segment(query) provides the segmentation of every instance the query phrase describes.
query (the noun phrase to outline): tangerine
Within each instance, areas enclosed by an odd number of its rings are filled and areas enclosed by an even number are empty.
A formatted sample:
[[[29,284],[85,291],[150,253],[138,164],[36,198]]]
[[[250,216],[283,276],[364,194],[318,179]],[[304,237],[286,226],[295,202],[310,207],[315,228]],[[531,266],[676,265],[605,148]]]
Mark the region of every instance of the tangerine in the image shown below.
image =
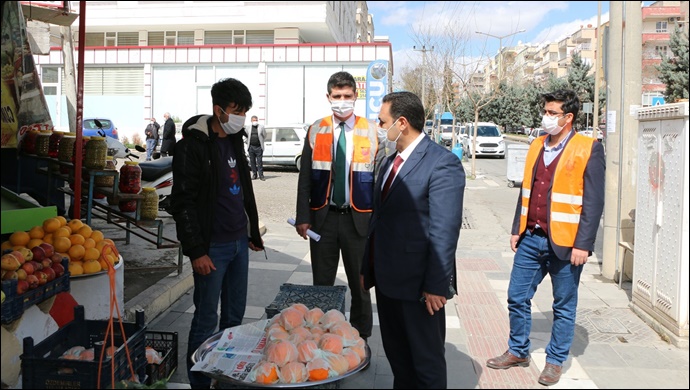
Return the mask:
[[[69,238],[65,237],[55,237],[54,236],[53,241],[54,250],[59,253],[68,251],[72,245],[72,244]]]
[[[30,249],[43,243],[44,242],[42,239],[38,238],[34,238],[29,241],[26,246],[29,250]]]
[[[67,224],[71,231],[71,233],[76,233],[80,228],[84,226],[83,222],[81,220],[77,219],[71,219]]]
[[[86,249],[93,248],[95,248],[96,244],[95,240],[94,240],[91,238],[86,238],[84,244],[83,244]]]
[[[106,260],[100,259],[98,261],[101,267],[101,270],[106,271],[108,270],[108,262]]]
[[[85,252],[83,257],[83,261],[99,260],[101,254],[99,250],[95,248],[87,248],[89,249],[85,249]]]
[[[2,242],[0,249],[4,252],[5,250],[12,249],[12,244],[9,240],[7,241]]]
[[[99,272],[102,270],[101,265],[98,261],[94,260],[90,260],[88,261],[84,261],[82,266],[83,268],[83,272],[87,274],[91,274],[94,273]]]
[[[83,245],[85,241],[85,238],[82,236],[78,234],[72,234],[69,236],[70,242],[71,240],[72,245],[75,245],[80,244],[78,245]]]
[[[93,230],[91,235],[90,238],[91,238],[97,243],[103,240],[104,238],[104,234],[99,230]]]
[[[52,233],[54,232],[62,226],[60,220],[59,220],[55,217],[51,218],[47,218],[49,219],[44,220],[42,225],[43,229],[46,233]]]
[[[47,233],[43,238],[43,242],[53,245],[53,239],[54,241],[53,234],[51,233]]]
[[[83,225],[76,233],[81,235],[85,238],[90,238],[90,235],[91,237],[93,231],[91,227],[87,225]]]
[[[71,261],[69,264],[68,268],[69,268],[70,275],[74,276],[75,275],[81,275],[85,272],[82,266],[82,262],[78,261]]]
[[[42,226],[33,226],[29,231],[29,235],[31,239],[41,239],[45,236],[45,232]]]
[[[74,260],[80,260],[84,257],[86,250],[83,245],[79,244],[75,244],[77,245],[73,245],[69,248],[68,253],[69,254],[71,259]]]
[[[69,237],[72,233],[70,228],[66,226],[62,226],[64,227],[61,227],[54,232],[53,231],[53,236],[54,238],[59,237]]]
[[[59,220],[61,225],[59,226],[65,226],[67,225],[67,221],[65,217],[63,216],[56,216],[58,217],[54,217]]]
[[[21,246],[26,246],[31,239],[30,234],[24,231],[17,231],[13,233],[12,234],[9,238],[10,243],[14,246],[20,245]]]

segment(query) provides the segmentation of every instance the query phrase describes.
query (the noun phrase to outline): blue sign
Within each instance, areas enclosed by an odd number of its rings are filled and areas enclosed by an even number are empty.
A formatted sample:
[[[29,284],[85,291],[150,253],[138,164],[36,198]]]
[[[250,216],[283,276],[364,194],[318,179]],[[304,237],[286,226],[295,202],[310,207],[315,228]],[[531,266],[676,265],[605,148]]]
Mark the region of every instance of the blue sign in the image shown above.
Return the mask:
[[[665,100],[664,97],[652,97],[652,106],[656,106],[663,105],[665,104]]]
[[[387,94],[389,89],[388,78],[389,73],[387,60],[376,60],[371,62],[367,70],[366,79],[366,118],[375,121],[377,121],[383,97]]]

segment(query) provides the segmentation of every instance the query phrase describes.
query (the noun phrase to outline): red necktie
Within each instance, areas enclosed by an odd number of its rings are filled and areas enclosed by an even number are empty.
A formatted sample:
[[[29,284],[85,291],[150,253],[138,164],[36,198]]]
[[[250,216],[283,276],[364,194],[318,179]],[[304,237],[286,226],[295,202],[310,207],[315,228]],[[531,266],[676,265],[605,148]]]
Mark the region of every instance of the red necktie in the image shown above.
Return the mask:
[[[401,156],[399,154],[395,159],[393,165],[392,170],[391,170],[385,183],[382,192],[382,199],[386,199],[387,193],[397,173],[398,168],[402,164],[403,160]]]

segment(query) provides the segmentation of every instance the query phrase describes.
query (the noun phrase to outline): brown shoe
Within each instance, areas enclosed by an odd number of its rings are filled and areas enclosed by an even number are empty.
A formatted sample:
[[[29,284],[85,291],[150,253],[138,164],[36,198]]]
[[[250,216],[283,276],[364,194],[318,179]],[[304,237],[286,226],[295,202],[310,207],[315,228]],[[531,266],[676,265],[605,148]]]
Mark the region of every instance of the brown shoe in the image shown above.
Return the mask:
[[[514,355],[507,350],[503,355],[493,358],[489,359],[486,363],[487,367],[495,369],[505,369],[516,366],[528,367],[530,363],[530,357],[520,358]]]
[[[538,382],[543,385],[548,386],[554,385],[559,382],[561,375],[562,367],[550,363],[546,363],[546,365],[539,378]]]

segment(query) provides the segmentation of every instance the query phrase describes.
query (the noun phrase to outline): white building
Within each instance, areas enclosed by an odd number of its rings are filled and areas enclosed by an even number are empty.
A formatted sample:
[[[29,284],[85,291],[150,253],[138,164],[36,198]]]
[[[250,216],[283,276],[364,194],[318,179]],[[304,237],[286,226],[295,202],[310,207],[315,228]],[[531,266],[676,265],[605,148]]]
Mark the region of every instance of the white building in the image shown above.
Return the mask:
[[[341,70],[347,71],[357,78],[360,91],[355,113],[363,116],[365,112],[364,91],[367,68],[372,60],[387,60],[392,73],[392,48],[389,42],[371,42],[374,32],[372,16],[367,13],[366,1],[344,2],[339,1],[247,2],[217,1],[87,1],[85,6],[84,117],[104,117],[114,120],[121,136],[141,135],[149,117],[162,121],[165,111],[182,122],[195,114],[212,112],[210,89],[215,82],[226,77],[237,78],[248,86],[253,96],[253,107],[246,116],[256,115],[265,124],[311,122],[329,113],[326,85],[330,75]],[[63,129],[68,127],[62,72],[63,57],[59,41],[54,41],[49,55],[35,56],[54,125]],[[72,25],[75,48],[79,43],[79,20]],[[71,2],[75,13],[81,12],[78,2]]]

